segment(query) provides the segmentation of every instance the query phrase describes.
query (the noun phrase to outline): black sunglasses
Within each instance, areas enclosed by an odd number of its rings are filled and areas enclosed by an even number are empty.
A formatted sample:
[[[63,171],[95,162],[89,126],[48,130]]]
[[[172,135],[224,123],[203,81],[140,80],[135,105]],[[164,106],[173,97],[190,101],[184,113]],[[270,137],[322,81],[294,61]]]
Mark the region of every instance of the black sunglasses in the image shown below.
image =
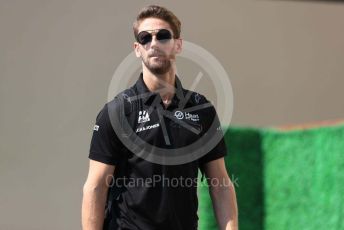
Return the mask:
[[[172,35],[170,31],[166,29],[161,29],[157,30],[153,30],[143,31],[139,32],[136,38],[137,42],[141,44],[142,45],[144,45],[152,41],[153,34],[154,35],[155,35],[157,40],[161,43],[165,43],[171,39],[172,39]]]

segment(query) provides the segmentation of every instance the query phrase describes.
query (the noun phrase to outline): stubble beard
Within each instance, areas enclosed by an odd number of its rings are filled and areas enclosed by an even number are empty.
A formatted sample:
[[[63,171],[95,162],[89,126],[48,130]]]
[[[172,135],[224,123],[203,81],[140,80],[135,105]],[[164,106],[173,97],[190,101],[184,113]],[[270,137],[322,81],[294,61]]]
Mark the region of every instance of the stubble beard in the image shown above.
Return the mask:
[[[166,73],[170,70],[172,66],[171,61],[171,57],[169,57],[165,55],[158,56],[159,60],[152,60],[152,56],[148,56],[147,58],[142,58],[142,60],[147,69],[152,73],[156,75],[162,75]]]

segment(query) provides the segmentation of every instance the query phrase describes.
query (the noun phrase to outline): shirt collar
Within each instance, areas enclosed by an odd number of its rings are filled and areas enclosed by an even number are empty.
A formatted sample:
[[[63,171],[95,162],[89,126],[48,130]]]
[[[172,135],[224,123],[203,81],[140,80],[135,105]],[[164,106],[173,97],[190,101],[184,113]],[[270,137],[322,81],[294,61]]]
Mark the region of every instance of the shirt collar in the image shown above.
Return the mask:
[[[161,102],[160,94],[155,92],[151,92],[146,85],[143,79],[143,74],[142,71],[135,85],[139,96],[145,104],[147,104],[151,105],[157,95],[159,98],[159,102]],[[175,93],[169,106],[174,106],[178,107],[179,101],[184,99],[185,95],[185,90],[182,85],[180,80],[176,74],[175,79]]]

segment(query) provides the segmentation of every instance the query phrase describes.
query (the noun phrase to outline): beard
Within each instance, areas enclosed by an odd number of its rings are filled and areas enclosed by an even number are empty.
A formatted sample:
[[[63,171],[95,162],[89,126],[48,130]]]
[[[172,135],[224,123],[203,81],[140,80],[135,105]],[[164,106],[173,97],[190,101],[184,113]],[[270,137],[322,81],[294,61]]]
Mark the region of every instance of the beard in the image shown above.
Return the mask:
[[[148,54],[146,58],[142,58],[142,60],[144,64],[150,72],[157,75],[161,75],[166,73],[170,70],[172,65],[171,62],[171,57],[167,55],[160,51],[155,51],[149,54]]]

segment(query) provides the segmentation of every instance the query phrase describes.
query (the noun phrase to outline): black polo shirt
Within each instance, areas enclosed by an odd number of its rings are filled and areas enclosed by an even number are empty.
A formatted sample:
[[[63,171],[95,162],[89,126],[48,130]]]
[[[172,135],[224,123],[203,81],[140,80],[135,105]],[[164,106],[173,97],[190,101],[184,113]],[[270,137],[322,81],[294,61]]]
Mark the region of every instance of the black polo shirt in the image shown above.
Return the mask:
[[[225,156],[227,151],[219,121],[215,109],[207,99],[201,94],[184,89],[178,77],[175,82],[176,92],[170,105],[165,108],[159,94],[150,92],[145,84],[141,73],[138,80],[133,86],[117,95],[115,99],[105,104],[97,116],[90,147],[89,159],[116,166],[112,189],[117,192],[111,206],[111,229],[154,230],[160,229],[187,230],[197,229],[198,218],[197,213],[198,206],[197,187],[198,169],[202,169],[205,163]],[[146,160],[136,154],[121,141],[120,134],[114,130],[114,125],[111,119],[112,113],[117,113],[126,118],[129,123],[132,134],[149,144],[164,149],[171,150],[166,154],[173,154],[173,150],[188,146],[204,136],[220,135],[221,137],[216,145],[200,157],[186,163],[174,165],[156,163]],[[159,116],[156,106],[172,113],[175,117]],[[135,103],[128,103],[128,98],[135,98]],[[210,129],[211,125],[217,129]],[[122,105],[125,110],[120,110]],[[211,106],[201,106],[206,104]]]

